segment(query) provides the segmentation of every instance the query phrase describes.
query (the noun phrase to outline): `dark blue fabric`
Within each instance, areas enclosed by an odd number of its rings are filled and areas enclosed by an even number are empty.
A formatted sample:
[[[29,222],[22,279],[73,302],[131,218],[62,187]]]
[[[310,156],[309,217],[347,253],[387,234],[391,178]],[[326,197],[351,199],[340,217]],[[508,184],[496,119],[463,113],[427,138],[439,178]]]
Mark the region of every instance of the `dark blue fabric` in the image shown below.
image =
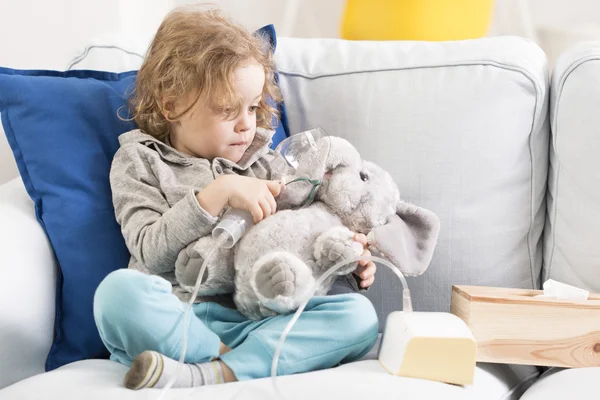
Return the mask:
[[[126,105],[126,95],[135,85],[136,70],[119,74],[106,72],[81,70],[64,72],[39,70],[16,70],[0,67],[0,109],[2,124],[26,188],[34,203],[37,218],[50,240],[59,269],[56,296],[55,337],[46,362],[46,370],[52,370],[68,363],[84,359],[108,357],[108,352],[100,340],[93,318],[92,303],[95,290],[102,279],[113,270],[127,266],[129,254],[114,215],[109,180],[110,163],[118,147],[118,138],[120,134],[135,128],[134,122],[125,122],[117,118],[117,110]],[[281,123],[274,139],[274,146],[288,135]],[[272,26],[263,28],[270,35],[275,35]],[[128,115],[125,108],[119,115]]]
[[[118,135],[134,128],[134,124],[121,121],[116,116],[117,110],[127,102],[123,94],[135,81],[135,72],[120,74],[86,71],[59,72],[53,71],[18,71],[0,68],[0,108],[3,126],[28,193],[34,201],[36,214],[52,245],[59,267],[56,298],[55,337],[46,362],[46,369],[51,370],[70,362],[90,358],[102,358],[108,355],[98,336],[92,314],[92,300],[95,289],[102,279],[113,270],[127,266],[129,255],[114,215],[108,177],[111,161],[118,147]]]
[[[275,132],[273,136],[273,142],[271,148],[275,149],[276,146],[282,141],[290,135],[289,131],[286,111],[285,110],[285,104],[283,103],[279,105],[280,119],[279,123]],[[277,45],[277,41],[276,32],[274,26],[271,24],[263,27],[258,30],[256,34],[263,36],[269,43],[273,51],[275,51]],[[279,83],[279,77],[276,73],[275,79],[278,85]]]

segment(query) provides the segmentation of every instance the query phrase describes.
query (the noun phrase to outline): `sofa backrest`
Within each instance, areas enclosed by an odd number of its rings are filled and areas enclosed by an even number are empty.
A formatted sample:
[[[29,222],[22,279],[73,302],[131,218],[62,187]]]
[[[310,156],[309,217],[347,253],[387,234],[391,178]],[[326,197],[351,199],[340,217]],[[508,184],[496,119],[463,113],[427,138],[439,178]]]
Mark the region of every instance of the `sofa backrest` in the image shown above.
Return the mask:
[[[600,293],[600,105],[600,42],[581,44],[569,50],[558,59],[552,75],[550,109],[550,118],[552,129],[550,160],[548,207],[548,217],[544,238],[544,280],[550,278]]]
[[[437,43],[415,42],[350,42],[341,40],[280,38],[276,53],[276,60],[292,133],[320,126],[329,134],[347,138],[359,149],[364,158],[375,162],[389,171],[399,186],[404,199],[434,211],[441,218],[441,231],[437,248],[429,269],[420,277],[409,279],[415,309],[419,311],[448,311],[452,284],[464,284],[532,288],[538,286],[542,261],[542,233],[544,222],[549,137],[547,115],[547,63],[545,55],[534,43],[518,38],[504,37],[469,41]],[[382,317],[401,307],[400,282],[385,268],[380,266],[375,286],[367,293]]]

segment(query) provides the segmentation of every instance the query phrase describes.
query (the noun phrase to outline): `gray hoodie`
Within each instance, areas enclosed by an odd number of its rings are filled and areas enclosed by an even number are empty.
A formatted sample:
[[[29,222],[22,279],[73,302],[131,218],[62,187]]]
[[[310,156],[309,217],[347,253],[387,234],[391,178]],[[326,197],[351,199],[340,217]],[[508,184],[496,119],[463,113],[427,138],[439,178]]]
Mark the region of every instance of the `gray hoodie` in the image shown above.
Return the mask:
[[[129,267],[147,274],[156,274],[168,280],[173,286],[173,292],[183,301],[189,300],[190,293],[181,288],[175,277],[175,262],[180,252],[193,242],[211,233],[219,218],[212,216],[197,203],[196,194],[219,176],[225,174],[235,174],[263,179],[278,179],[269,167],[272,151],[269,147],[274,132],[258,128],[254,140],[238,163],[218,157],[211,161],[187,155],[139,130],[130,131],[119,136],[120,147],[113,160],[110,173],[110,178],[115,214],[131,256]],[[209,299],[198,299],[215,301],[231,306],[230,296],[216,296]],[[337,292],[347,291],[342,289]]]
[[[254,140],[238,164],[223,158],[216,158],[212,161],[187,155],[139,130],[130,131],[119,136],[120,147],[113,160],[110,174],[110,178],[115,214],[131,256],[129,267],[148,274],[157,274],[174,284],[174,292],[184,301],[187,297],[175,280],[174,267],[179,252],[192,242],[210,233],[219,220],[200,207],[195,195],[220,175],[231,173],[263,179],[272,179],[267,157],[272,152],[269,148],[273,131],[258,128]]]

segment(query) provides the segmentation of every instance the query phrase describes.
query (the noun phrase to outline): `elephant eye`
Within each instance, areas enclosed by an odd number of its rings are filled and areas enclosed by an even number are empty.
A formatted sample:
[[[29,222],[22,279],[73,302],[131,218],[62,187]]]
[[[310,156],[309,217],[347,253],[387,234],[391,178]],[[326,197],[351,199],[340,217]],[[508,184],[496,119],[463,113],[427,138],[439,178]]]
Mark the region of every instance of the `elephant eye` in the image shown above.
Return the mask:
[[[369,180],[369,176],[365,173],[364,172],[360,172],[360,179],[364,182],[368,181]]]

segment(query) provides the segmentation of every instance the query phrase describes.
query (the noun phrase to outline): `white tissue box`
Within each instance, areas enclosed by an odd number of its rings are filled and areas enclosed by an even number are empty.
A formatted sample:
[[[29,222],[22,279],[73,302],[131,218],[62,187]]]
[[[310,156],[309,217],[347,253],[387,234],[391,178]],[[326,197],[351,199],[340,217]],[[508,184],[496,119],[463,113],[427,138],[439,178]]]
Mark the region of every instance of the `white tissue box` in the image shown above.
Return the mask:
[[[513,289],[475,286],[452,286],[451,312],[461,318],[471,330],[477,344],[477,352],[476,361],[481,362],[566,367],[600,367],[600,294],[590,293],[588,300],[561,300],[545,297],[535,297],[543,294],[542,290]]]

